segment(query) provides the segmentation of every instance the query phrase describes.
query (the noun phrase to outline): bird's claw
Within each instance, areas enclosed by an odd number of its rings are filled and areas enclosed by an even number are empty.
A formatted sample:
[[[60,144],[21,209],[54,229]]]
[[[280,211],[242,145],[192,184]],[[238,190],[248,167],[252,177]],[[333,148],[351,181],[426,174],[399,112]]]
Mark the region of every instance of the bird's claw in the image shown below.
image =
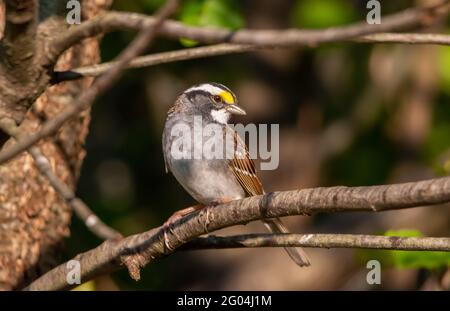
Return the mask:
[[[170,252],[174,250],[174,248],[170,245],[167,232],[170,231],[173,233],[173,231],[171,229],[170,224],[166,225],[165,223],[163,226],[163,227],[164,245],[166,249]]]
[[[164,244],[166,249],[170,252],[172,252],[175,248],[171,246],[169,240],[168,236],[168,232],[170,232],[179,242],[184,243],[186,242],[178,236],[173,230],[171,226],[177,220],[182,218],[182,216],[178,215],[172,215],[163,225]]]
[[[205,232],[209,234],[208,227],[210,223],[209,216],[210,215],[209,206],[205,206],[205,207],[202,211],[202,213],[206,214],[205,217],[206,218],[204,224],[203,224]]]

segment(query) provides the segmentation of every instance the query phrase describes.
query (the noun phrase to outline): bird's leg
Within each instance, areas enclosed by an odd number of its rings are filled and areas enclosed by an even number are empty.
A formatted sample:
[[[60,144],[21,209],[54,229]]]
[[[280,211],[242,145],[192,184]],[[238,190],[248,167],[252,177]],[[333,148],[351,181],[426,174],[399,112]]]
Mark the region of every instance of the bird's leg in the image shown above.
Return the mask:
[[[164,224],[164,226],[168,226],[172,224],[183,217],[196,211],[203,209],[205,206],[201,204],[199,204],[197,205],[191,206],[175,212],[168,218]]]
[[[209,217],[209,208],[216,206],[220,204],[224,204],[234,200],[229,198],[221,198],[211,202],[211,203],[206,206],[201,204],[196,205],[188,207],[184,209],[177,211],[170,216],[167,221],[163,224],[164,240],[165,245],[168,250],[171,251],[173,250],[168,240],[167,233],[169,230],[178,240],[183,241],[172,231],[171,226],[173,223],[187,215],[200,210],[206,213],[206,220],[204,226],[205,232],[208,232],[208,226],[210,222]]]
[[[176,235],[171,229],[171,225],[178,220],[187,215],[204,208],[204,205],[199,204],[197,205],[191,206],[181,210],[177,211],[170,216],[164,223],[162,227],[163,227],[164,239],[164,243],[166,247],[170,252],[174,249],[170,246],[167,235],[167,231],[171,231],[176,237],[179,241],[180,239]]]

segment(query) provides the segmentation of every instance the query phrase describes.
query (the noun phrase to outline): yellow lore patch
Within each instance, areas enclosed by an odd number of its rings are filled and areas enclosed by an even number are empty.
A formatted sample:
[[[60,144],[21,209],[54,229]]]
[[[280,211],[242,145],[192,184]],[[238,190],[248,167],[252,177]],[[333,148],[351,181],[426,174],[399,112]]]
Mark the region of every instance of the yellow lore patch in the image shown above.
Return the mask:
[[[222,91],[219,95],[223,100],[225,103],[230,104],[235,104],[235,101],[233,96],[230,92],[226,91]]]

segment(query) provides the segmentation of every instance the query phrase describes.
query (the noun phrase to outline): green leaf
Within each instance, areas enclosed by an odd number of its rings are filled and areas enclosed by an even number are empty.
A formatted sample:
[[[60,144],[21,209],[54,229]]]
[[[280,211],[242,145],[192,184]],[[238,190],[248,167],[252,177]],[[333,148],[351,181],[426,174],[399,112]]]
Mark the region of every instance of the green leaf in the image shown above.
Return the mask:
[[[188,25],[207,27],[216,27],[225,28],[231,30],[236,30],[244,26],[243,18],[240,13],[237,5],[235,5],[235,1],[223,0],[189,0],[191,1],[186,1],[181,10],[180,17],[180,21]],[[193,46],[197,44],[195,41],[186,39],[181,39],[181,43],[186,46]]]
[[[431,270],[441,268],[446,266],[450,266],[450,252],[420,251],[400,251],[378,250],[360,251],[360,256],[362,260],[376,259],[383,263],[382,267],[392,267],[408,269],[418,269],[423,268]],[[424,235],[418,230],[389,230],[384,233],[385,236],[408,237],[420,237]]]
[[[346,0],[298,0],[291,14],[291,21],[294,26],[302,28],[322,28],[346,24],[356,19],[356,14],[350,1]]]

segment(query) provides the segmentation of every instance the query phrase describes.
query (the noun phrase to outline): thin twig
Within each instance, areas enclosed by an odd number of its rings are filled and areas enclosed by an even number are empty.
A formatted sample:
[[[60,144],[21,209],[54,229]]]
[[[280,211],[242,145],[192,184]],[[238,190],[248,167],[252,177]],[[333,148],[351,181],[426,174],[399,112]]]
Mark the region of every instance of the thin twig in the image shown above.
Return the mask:
[[[197,238],[179,248],[179,250],[229,249],[230,248],[248,248],[271,247],[301,247],[324,248],[354,248],[377,249],[393,250],[450,251],[450,238],[444,237],[406,237],[388,236],[345,234],[265,234],[253,234],[229,236],[211,236]]]
[[[263,49],[269,49],[274,47],[266,46],[256,46],[248,45],[228,44],[224,43],[215,45],[184,49],[175,51],[165,52],[152,54],[135,58],[129,64],[128,68],[140,68],[173,62],[200,58],[253,51]],[[107,71],[116,62],[106,62],[101,64],[77,68],[69,71],[58,72],[54,72],[53,83],[58,83],[64,81],[72,80],[84,77],[93,76],[97,76]]]
[[[450,35],[443,34],[427,33],[378,33],[359,37],[352,41],[358,42],[371,43],[390,43],[413,44],[419,44],[442,45],[450,46]]]
[[[231,54],[242,53],[268,49],[273,49],[277,48],[273,46],[255,45],[227,44],[225,43],[213,45],[152,54],[135,58],[130,63],[128,68],[140,68],[180,61]],[[450,45],[450,35],[439,34],[403,33],[377,33],[379,34],[368,35],[355,38],[349,40],[350,42],[373,43],[384,43],[417,44]],[[73,80],[85,77],[93,77],[98,76],[107,71],[110,67],[114,65],[114,62],[105,62],[105,63],[82,67],[67,71],[57,72],[53,73],[52,83],[60,83],[58,82]]]
[[[40,173],[46,177],[50,184],[66,203],[72,208],[75,213],[84,223],[88,229],[102,240],[115,239],[121,238],[122,236],[119,232],[105,224],[80,198],[76,197],[74,193],[53,171],[48,159],[37,146],[33,146],[28,149],[28,151],[33,158]],[[1,118],[0,121],[0,128],[17,140],[24,136],[13,120],[5,118]]]
[[[208,208],[208,212],[200,212],[189,215],[177,221],[171,226],[171,230],[166,230],[161,227],[117,241],[106,241],[96,248],[78,255],[74,259],[80,261],[82,281],[87,281],[99,275],[106,274],[121,268],[125,264],[133,278],[139,279],[139,269],[155,259],[171,254],[174,250],[167,250],[164,241],[166,237],[171,247],[175,249],[197,237],[210,231],[258,220],[293,215],[306,215],[323,212],[367,211],[371,212],[445,203],[450,203],[450,177],[408,183],[365,187],[339,187],[306,189],[291,191],[268,193],[262,196],[255,196]],[[66,281],[66,264],[62,264],[42,276],[31,284],[27,289],[38,290],[59,290],[72,288]],[[208,229],[203,225],[208,221]]]

